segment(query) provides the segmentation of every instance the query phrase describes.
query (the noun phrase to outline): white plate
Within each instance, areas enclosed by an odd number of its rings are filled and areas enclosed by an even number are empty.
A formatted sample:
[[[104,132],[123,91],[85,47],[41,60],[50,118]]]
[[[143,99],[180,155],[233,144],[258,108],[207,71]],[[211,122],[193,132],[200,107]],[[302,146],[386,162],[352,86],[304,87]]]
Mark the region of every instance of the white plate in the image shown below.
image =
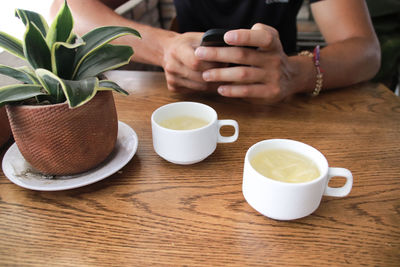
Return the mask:
[[[91,184],[101,180],[115,173],[128,163],[132,158],[136,152],[138,145],[138,138],[136,133],[131,127],[124,123],[119,121],[118,124],[118,135],[116,144],[114,149],[108,158],[101,164],[97,167],[84,173],[68,176],[46,176],[39,173],[30,166],[23,157],[15,143],[8,149],[4,156],[2,164],[2,168],[5,175],[10,181],[22,187],[34,190],[45,191],[56,191],[76,188]]]

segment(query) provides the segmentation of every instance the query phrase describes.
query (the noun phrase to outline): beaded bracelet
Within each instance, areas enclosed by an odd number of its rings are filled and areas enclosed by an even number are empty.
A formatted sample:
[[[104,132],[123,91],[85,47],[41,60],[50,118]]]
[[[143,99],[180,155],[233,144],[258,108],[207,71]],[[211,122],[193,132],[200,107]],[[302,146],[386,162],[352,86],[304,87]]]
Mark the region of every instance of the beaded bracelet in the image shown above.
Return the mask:
[[[320,65],[320,60],[319,62],[320,56],[320,47],[318,44],[314,49],[313,53],[309,52],[311,51],[302,51],[297,55],[303,56],[307,56],[313,59],[314,67],[315,65],[317,73],[316,78],[316,84],[315,88],[312,93],[313,96],[317,96],[320,92],[322,88],[323,82],[323,74]]]

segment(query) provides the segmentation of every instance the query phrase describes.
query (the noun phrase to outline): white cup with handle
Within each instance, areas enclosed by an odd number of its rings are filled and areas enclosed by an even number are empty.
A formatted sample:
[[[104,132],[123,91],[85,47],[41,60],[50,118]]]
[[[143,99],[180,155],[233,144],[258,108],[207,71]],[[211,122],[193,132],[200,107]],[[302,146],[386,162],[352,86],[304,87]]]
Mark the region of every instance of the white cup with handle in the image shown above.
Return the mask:
[[[234,142],[238,139],[239,130],[238,123],[234,120],[218,120],[217,114],[215,110],[209,106],[198,102],[175,102],[160,107],[153,112],[151,118],[153,145],[155,152],[164,159],[172,163],[185,165],[192,164],[202,161],[214,152],[218,143],[229,143]],[[164,125],[166,121],[173,121],[177,118],[182,117],[204,121],[204,125],[193,129],[176,129],[168,128]],[[235,129],[233,135],[225,137],[220,134],[220,128],[224,126],[231,126]]]
[[[280,220],[291,220],[301,218],[309,215],[315,211],[319,206],[323,196],[344,197],[350,193],[353,182],[353,178],[352,174],[348,169],[329,167],[326,159],[324,155],[316,149],[306,144],[297,141],[285,139],[271,139],[258,142],[249,148],[246,154],[244,166],[242,190],[244,197],[249,205],[262,214],[270,218]],[[251,162],[255,155],[263,151],[272,150],[278,150],[276,149],[288,150],[304,156],[313,161],[316,165],[319,171],[319,176],[311,181],[296,183],[292,183],[276,180],[263,175],[255,169]],[[332,188],[328,184],[333,177],[343,177],[347,180],[342,187]]]

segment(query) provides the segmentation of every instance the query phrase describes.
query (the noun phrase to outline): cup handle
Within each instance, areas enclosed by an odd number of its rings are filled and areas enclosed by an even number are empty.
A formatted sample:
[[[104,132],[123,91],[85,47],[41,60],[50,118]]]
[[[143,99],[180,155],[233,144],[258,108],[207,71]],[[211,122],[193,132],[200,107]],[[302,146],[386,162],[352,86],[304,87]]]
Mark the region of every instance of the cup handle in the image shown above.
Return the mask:
[[[352,173],[347,169],[343,168],[338,168],[330,167],[328,171],[328,178],[324,195],[327,196],[340,197],[344,197],[348,195],[352,189],[353,179]],[[333,177],[344,177],[346,178],[346,182],[344,186],[337,188],[333,188],[328,186],[329,182]]]
[[[236,141],[238,137],[239,131],[238,123],[234,120],[218,120],[218,143],[229,143],[234,142]],[[235,131],[233,135],[231,136],[226,137],[221,135],[220,132],[220,130],[222,126],[230,126],[234,127]]]

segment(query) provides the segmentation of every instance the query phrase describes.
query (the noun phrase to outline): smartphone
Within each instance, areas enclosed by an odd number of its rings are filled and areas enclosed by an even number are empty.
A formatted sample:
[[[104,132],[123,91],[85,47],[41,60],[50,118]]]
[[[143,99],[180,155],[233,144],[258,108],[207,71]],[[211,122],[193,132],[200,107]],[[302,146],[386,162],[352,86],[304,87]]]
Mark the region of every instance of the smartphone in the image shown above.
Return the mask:
[[[224,47],[231,46],[226,43],[225,42],[223,37],[226,32],[230,30],[227,29],[209,29],[211,30],[207,30],[203,35],[201,43],[201,46],[223,47]]]
[[[200,45],[203,46],[222,47],[227,47],[232,46],[224,42],[224,34],[229,31],[231,30],[227,29],[211,29],[206,31],[203,35],[202,40]],[[246,46],[242,46],[240,47],[252,49],[257,49],[257,47]]]
[[[211,29],[206,31],[203,35],[202,40],[200,45],[202,46],[215,47],[229,47],[232,46],[224,42],[224,34],[230,30],[228,29]],[[229,63],[228,66],[231,67],[237,66],[241,66],[241,64]],[[258,49],[255,47],[245,47],[243,48]]]

